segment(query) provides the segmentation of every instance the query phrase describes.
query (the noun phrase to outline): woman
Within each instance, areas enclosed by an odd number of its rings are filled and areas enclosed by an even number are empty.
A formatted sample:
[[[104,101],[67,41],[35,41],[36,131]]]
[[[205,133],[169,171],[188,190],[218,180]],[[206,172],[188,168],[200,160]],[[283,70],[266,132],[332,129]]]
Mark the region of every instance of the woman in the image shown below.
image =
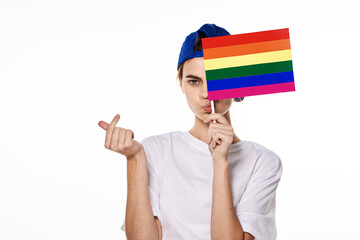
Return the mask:
[[[199,30],[188,35],[181,49],[178,65],[178,76],[180,86],[195,117],[194,127],[188,131],[176,131],[148,137],[139,142],[134,139],[134,131],[115,126],[121,116],[116,116],[109,125],[101,120],[98,125],[106,130],[105,147],[127,157],[127,174],[128,192],[125,221],[120,229],[124,230],[128,239],[187,239],[223,239],[267,240],[276,239],[275,207],[276,191],[282,172],[281,160],[274,152],[255,142],[241,140],[234,132],[231,123],[229,110],[234,99],[214,100],[215,112],[213,114],[208,97],[204,63],[202,52],[201,38],[230,35],[226,30],[213,24],[204,24]]]

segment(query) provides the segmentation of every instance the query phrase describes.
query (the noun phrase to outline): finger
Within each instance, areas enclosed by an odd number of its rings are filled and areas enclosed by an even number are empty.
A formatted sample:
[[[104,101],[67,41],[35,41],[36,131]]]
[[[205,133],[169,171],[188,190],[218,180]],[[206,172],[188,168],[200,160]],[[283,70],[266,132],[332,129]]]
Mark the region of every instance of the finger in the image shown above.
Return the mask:
[[[98,124],[102,129],[107,130],[107,129],[109,125],[109,124],[103,121],[99,121]]]
[[[230,142],[229,138],[230,139],[231,139],[232,133],[225,132],[221,131],[222,132],[216,131],[218,132],[213,132],[211,135],[211,139],[210,146],[214,148],[217,145],[215,144],[221,145],[221,143],[226,142]]]
[[[213,148],[217,145],[215,144],[219,144],[220,146],[221,140],[218,135],[214,134],[213,133],[212,138],[211,145]]]
[[[126,129],[122,129],[124,128],[120,129],[118,144],[118,148],[119,150],[123,150],[124,148],[125,141],[125,137]]]
[[[118,150],[117,147],[119,139],[119,135],[121,130],[121,128],[116,127],[113,132],[111,139],[110,148],[111,150],[116,151]]]
[[[219,123],[211,123],[209,126],[208,131],[223,131],[230,132],[228,131],[232,132],[234,130],[231,125],[226,125]]]
[[[127,130],[131,132],[131,136],[133,140],[134,138],[134,132],[131,130],[129,129]]]
[[[208,130],[208,135],[206,143],[208,144],[215,138],[215,134],[218,132],[223,132],[223,133],[231,136],[232,134],[233,136],[233,132],[232,127],[230,130],[229,127],[222,125],[224,124],[220,124],[214,125],[216,124],[211,124]],[[214,140],[217,141],[217,139]]]
[[[218,113],[213,113],[211,114],[204,119],[205,121],[203,122],[208,123],[212,120],[215,120],[220,123],[225,124],[229,124],[228,122],[222,114]]]
[[[120,115],[117,114],[113,119],[109,125],[107,129],[106,134],[105,146],[108,148],[110,147],[110,144],[114,128],[115,128],[115,126],[119,120],[120,119]]]
[[[133,143],[133,131],[131,130],[127,130],[125,134],[125,139],[124,146],[127,147],[131,147]]]
[[[210,146],[213,148],[215,148],[217,142],[215,141],[211,141]],[[220,144],[219,143],[219,145],[220,145]]]
[[[214,138],[215,142],[220,141],[221,144],[222,142],[231,144],[230,140],[232,136],[232,135],[227,134],[223,132],[216,132],[213,137],[213,140]]]
[[[232,131],[234,130],[231,125],[227,125],[220,123],[210,123],[209,128],[216,129],[218,129],[226,131]]]
[[[214,141],[215,140],[211,141],[209,145],[213,148],[217,145],[215,144],[221,145],[221,141],[220,140]]]
[[[234,135],[232,131],[228,131],[213,129],[215,130],[211,131],[211,138],[216,141],[217,141],[217,138],[216,137],[221,135],[218,134],[222,134],[226,136],[234,136]]]

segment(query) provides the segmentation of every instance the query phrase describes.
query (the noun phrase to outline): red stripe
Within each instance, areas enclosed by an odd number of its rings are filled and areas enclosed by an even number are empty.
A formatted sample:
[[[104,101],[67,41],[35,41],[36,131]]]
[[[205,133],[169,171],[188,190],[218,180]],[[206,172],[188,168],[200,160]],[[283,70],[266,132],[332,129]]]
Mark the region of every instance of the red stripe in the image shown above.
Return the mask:
[[[280,29],[264,31],[250,33],[231,35],[222,36],[205,38],[202,39],[202,45],[203,49],[209,48],[222,47],[234,45],[253,43],[257,42],[270,41],[276,40],[285,39],[289,38],[289,29],[287,28],[283,28],[285,29]]]
[[[238,88],[222,90],[212,91],[208,91],[208,98],[210,101],[222,99],[226,99],[233,98],[250,96],[267,94],[283,92],[295,91],[295,86],[293,80],[292,82],[288,82],[284,83],[276,84],[263,85],[250,87]]]

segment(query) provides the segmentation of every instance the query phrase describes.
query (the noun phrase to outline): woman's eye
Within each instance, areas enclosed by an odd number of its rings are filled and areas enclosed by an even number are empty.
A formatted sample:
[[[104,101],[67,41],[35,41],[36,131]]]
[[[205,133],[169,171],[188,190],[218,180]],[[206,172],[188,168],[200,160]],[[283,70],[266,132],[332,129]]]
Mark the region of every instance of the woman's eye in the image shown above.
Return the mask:
[[[196,85],[196,84],[192,82],[200,82],[197,80],[189,80],[189,83],[192,85]]]

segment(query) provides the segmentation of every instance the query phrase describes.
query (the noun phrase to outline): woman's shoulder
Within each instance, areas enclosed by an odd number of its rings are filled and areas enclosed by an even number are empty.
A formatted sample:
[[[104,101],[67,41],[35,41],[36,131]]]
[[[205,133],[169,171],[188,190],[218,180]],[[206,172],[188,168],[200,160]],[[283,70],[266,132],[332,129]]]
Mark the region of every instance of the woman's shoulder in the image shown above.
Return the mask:
[[[175,138],[184,133],[181,131],[171,131],[169,132],[161,133],[153,135],[143,138],[142,143],[147,144],[164,145],[171,143],[174,138]]]
[[[247,145],[246,145],[248,149],[249,150],[258,155],[262,155],[263,154],[268,155],[272,155],[278,157],[279,157],[274,151],[267,147],[257,142],[249,140],[245,140],[247,141],[242,141],[247,143]]]
[[[255,155],[256,162],[255,164],[258,169],[263,169],[269,171],[282,172],[282,161],[278,154],[277,154],[272,150],[259,143],[252,141],[247,141],[248,145],[248,150],[254,157]]]
[[[172,150],[173,149],[171,146],[173,143],[174,138],[176,138],[183,132],[179,131],[172,131],[170,132],[162,133],[149,136],[144,138],[141,142],[143,146],[148,157],[148,161],[149,161],[156,165],[161,163],[169,154]]]

